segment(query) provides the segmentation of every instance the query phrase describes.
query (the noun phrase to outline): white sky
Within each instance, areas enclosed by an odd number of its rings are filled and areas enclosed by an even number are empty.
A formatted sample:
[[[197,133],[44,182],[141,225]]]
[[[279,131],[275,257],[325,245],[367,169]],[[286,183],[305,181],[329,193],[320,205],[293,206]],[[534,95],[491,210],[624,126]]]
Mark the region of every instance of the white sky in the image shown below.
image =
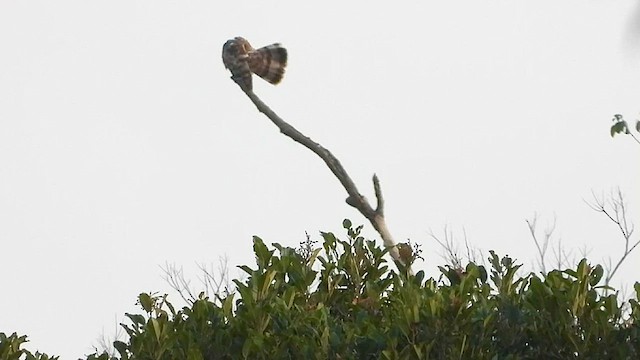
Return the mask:
[[[328,169],[314,154],[284,136],[257,110],[230,79],[220,60],[222,43],[235,36],[245,36],[256,47],[280,41],[289,49],[289,67],[282,84],[275,87],[255,78],[255,91],[283,118],[337,155],[365,195],[372,197],[370,178],[374,172],[380,176],[387,204],[387,221],[397,240],[411,239],[423,244],[427,260],[422,266],[434,277],[443,261],[429,231],[441,234],[446,224],[460,236],[464,227],[473,246],[513,256],[533,270],[534,248],[524,220],[538,211],[542,225],[557,217],[557,234],[568,249],[587,248],[594,263],[622,252],[622,241],[614,226],[584,204],[591,194],[621,186],[636,219],[640,205],[638,146],[625,137],[611,139],[608,134],[612,114],[621,113],[633,121],[640,110],[640,15],[636,1],[469,1],[390,5],[386,2],[323,2],[323,7],[311,7],[292,0],[272,4],[204,1],[62,1],[0,2],[0,274],[0,331],[27,334],[32,341],[27,347],[73,359],[87,353],[103,332],[110,334],[125,312],[137,312],[135,297],[142,291],[171,292],[158,266],[168,262],[184,266],[195,283],[197,262],[213,263],[228,254],[231,265],[252,264],[251,235],[295,247],[306,232],[333,231],[342,236],[341,221],[346,217],[363,224],[365,219],[344,203],[345,193]],[[640,270],[639,252],[634,253],[615,280],[630,286]]]

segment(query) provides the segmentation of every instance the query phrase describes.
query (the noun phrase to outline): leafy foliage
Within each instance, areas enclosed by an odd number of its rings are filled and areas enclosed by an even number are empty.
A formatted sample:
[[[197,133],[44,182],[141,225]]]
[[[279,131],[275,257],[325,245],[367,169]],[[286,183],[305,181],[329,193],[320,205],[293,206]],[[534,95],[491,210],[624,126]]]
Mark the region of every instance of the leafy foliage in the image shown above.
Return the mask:
[[[610,134],[612,138],[617,134],[625,134],[631,136],[636,142],[640,144],[640,141],[634,135],[630,129],[632,129],[628,122],[624,119],[622,115],[618,114],[615,114],[612,120],[613,124],[610,129]],[[636,132],[640,133],[640,120],[636,120],[635,127]]]
[[[331,233],[322,233],[322,247],[309,240],[298,250],[276,244],[269,248],[258,236],[252,240],[256,261],[255,267],[240,266],[248,276],[245,281],[235,280],[237,293],[208,298],[203,294],[192,305],[176,310],[165,296],[141,293],[138,298],[143,314],[126,314],[128,322],[122,325],[129,336],[128,342],[115,341],[116,357],[96,353],[86,358],[91,360],[134,359],[268,359],[295,358],[318,359],[379,359],[457,358],[474,359],[603,359],[640,359],[640,283],[635,283],[636,299],[629,300],[626,312],[610,288],[600,285],[603,275],[603,267],[582,260],[575,269],[554,270],[546,274],[528,274],[519,278],[520,265],[510,258],[491,253],[487,267],[470,263],[463,267],[442,266],[439,279],[427,278],[423,272],[412,275],[407,271],[389,269],[384,250],[360,235],[361,227],[354,228],[347,219],[344,224],[349,239],[341,240]],[[10,347],[2,339],[0,349]]]
[[[37,352],[34,354],[27,350],[21,348],[22,344],[28,342],[26,335],[20,336],[14,333],[7,337],[5,333],[0,332],[0,360],[19,360],[17,359],[26,360],[57,360],[60,358],[53,356],[49,356],[45,354]]]

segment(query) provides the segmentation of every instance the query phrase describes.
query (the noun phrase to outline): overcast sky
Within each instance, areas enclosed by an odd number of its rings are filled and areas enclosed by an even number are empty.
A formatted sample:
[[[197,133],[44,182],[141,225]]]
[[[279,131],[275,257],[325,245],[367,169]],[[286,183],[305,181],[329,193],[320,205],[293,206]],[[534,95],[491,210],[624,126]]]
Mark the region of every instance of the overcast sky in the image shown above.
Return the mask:
[[[219,58],[224,41],[242,35],[257,47],[280,41],[289,49],[289,66],[282,83],[276,87],[254,78],[254,91],[289,123],[334,152],[366,196],[373,198],[370,177],[377,172],[385,195],[387,222],[396,239],[422,243],[427,261],[418,265],[434,277],[443,261],[430,232],[441,235],[447,225],[460,240],[464,231],[473,246],[516,257],[529,270],[535,270],[535,249],[524,220],[538,212],[541,229],[557,218],[556,235],[567,250],[587,249],[593,263],[622,254],[622,239],[613,224],[587,207],[582,199],[620,187],[629,203],[632,219],[637,219],[640,206],[639,146],[624,136],[612,140],[608,133],[612,114],[621,113],[631,121],[640,113],[640,15],[636,1],[486,1],[398,3],[367,1],[325,2],[315,8],[293,1],[241,3],[237,1],[60,1],[0,2],[0,299],[0,332],[27,334],[32,342],[27,347],[73,359],[88,353],[102,333],[111,334],[125,312],[140,312],[134,304],[140,291],[171,292],[159,267],[167,262],[184,266],[188,276],[197,282],[197,263],[217,263],[219,256],[228,256],[230,265],[252,264],[251,236],[296,247],[306,232],[333,231],[342,236],[341,219],[350,218],[358,225],[366,220],[343,202],[347,195],[325,165],[309,151],[280,134],[233,83]],[[640,253],[634,253],[623,266],[615,282],[631,286],[640,270]]]

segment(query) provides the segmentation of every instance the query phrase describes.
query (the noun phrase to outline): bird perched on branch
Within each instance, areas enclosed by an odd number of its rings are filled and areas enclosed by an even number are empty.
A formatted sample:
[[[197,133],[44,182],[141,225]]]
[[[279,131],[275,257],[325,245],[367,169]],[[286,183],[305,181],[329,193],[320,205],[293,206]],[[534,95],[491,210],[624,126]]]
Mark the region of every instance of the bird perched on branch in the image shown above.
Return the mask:
[[[225,67],[231,71],[232,75],[232,79],[242,87],[248,90],[252,90],[252,73],[254,73],[262,78],[272,84],[276,84],[280,82],[284,74],[285,68],[287,64],[287,50],[278,43],[255,49],[253,48],[247,40],[241,37],[236,37],[227,41],[223,46],[222,57]]]

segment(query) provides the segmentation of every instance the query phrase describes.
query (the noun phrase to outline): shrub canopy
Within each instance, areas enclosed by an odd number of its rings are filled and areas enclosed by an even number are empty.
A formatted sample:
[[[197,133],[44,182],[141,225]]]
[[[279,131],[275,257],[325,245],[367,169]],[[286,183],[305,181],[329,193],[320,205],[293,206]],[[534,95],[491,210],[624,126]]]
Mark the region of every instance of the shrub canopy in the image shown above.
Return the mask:
[[[640,283],[635,284],[636,298],[620,304],[613,289],[599,285],[604,269],[582,260],[575,269],[554,270],[546,274],[516,275],[520,266],[510,258],[490,253],[487,266],[470,263],[464,268],[441,266],[439,279],[427,278],[422,271],[412,276],[406,268],[390,269],[385,258],[386,251],[360,236],[361,227],[355,228],[345,219],[348,240],[340,240],[331,233],[322,233],[323,245],[317,248],[310,240],[295,249],[275,244],[270,249],[259,237],[254,237],[255,267],[239,266],[248,276],[243,280],[234,280],[237,292],[206,297],[204,293],[190,305],[178,310],[164,296],[142,293],[138,298],[143,314],[126,314],[128,321],[122,325],[129,337],[128,341],[113,343],[117,353],[113,357],[105,353],[88,355],[87,359],[251,359],[532,359],[640,359]],[[23,353],[30,359],[46,360],[45,355],[18,349],[25,338],[0,334],[0,359],[18,359]]]

